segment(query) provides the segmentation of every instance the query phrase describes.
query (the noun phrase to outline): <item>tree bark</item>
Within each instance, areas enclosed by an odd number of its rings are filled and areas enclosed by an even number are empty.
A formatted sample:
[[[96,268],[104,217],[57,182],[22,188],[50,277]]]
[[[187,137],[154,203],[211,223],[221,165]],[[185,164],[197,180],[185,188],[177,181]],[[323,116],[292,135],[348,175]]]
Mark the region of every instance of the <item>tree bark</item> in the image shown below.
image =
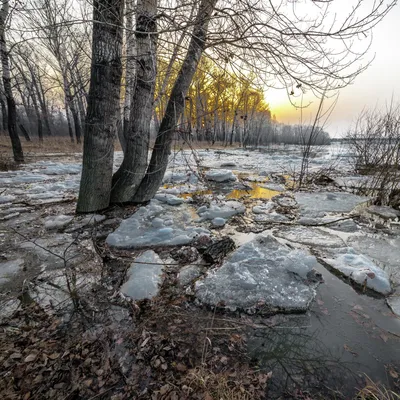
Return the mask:
[[[4,95],[0,94],[0,101],[2,117],[2,127],[4,131],[4,132],[8,132],[8,122],[7,113],[6,102],[4,101],[3,96]]]
[[[24,162],[24,157],[20,139],[17,132],[16,115],[16,107],[11,86],[11,80],[9,62],[9,56],[6,45],[5,32],[5,22],[8,14],[9,6],[8,0],[3,0],[3,4],[0,13],[0,43],[1,61],[3,73],[3,79],[4,93],[6,98],[8,114],[8,119],[7,121],[9,134],[12,144],[13,153],[15,162]]]
[[[29,133],[23,124],[20,123],[19,126],[24,136],[26,141],[31,141],[31,139]]]
[[[112,180],[114,140],[119,111],[120,89],[122,70],[122,64],[121,60],[122,48],[123,0],[95,0],[93,10],[93,29],[91,79],[85,125],[83,163],[83,167],[77,208],[77,212],[92,212],[106,208],[109,204]]]
[[[171,151],[171,144],[176,126],[183,113],[185,98],[195,73],[202,54],[206,46],[206,37],[211,16],[217,1],[218,0],[202,0],[199,7],[187,53],[175,83],[162,121],[156,139],[151,158],[146,174],[133,198],[133,202],[144,202],[150,200],[155,194],[161,184],[164,175],[167,168],[169,156]]]
[[[129,124],[131,112],[131,108],[133,103],[133,94],[135,90],[136,78],[136,39],[133,30],[133,0],[126,0],[126,60],[125,83],[125,94],[123,112],[123,120],[121,134],[119,137],[121,146],[125,154],[126,148],[126,138],[129,134]]]
[[[65,108],[67,123],[69,136],[71,141],[71,143],[73,143],[75,142],[74,137],[71,120],[70,113],[68,105],[68,103],[65,98],[64,100]]]
[[[123,162],[113,178],[113,188],[111,196],[111,203],[123,203],[131,201],[146,171],[147,166],[150,135],[150,125],[153,113],[154,95],[156,79],[156,53],[157,37],[156,33],[157,27],[156,21],[157,7],[157,0],[138,0],[137,7],[136,34],[136,47],[137,51],[136,66],[136,85],[133,96],[128,130],[125,134],[126,146]]]

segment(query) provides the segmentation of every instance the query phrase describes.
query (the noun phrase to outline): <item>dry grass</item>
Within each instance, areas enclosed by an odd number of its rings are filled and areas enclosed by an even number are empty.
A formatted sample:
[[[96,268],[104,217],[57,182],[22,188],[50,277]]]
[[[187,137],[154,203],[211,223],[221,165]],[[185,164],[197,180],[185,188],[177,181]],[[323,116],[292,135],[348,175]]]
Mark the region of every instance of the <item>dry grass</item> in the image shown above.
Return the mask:
[[[203,393],[205,399],[214,400],[226,399],[229,400],[250,400],[254,399],[255,393],[247,390],[241,383],[241,379],[237,380],[235,375],[226,373],[214,373],[208,369],[200,367],[189,371],[185,377],[183,383],[184,383],[187,394],[196,393]]]
[[[42,143],[36,138],[32,138],[31,142],[28,142],[21,138],[21,142],[25,155],[29,156],[30,154],[41,153],[73,153],[82,152],[82,144],[71,143],[70,139],[65,137],[46,137]],[[8,136],[0,136],[0,144],[1,152],[11,157],[12,153],[11,143]]]
[[[83,144],[72,143],[68,137],[45,137],[43,142],[39,142],[38,138],[33,138],[29,143],[22,138],[21,141],[24,152],[27,157],[39,154],[61,153],[66,154],[81,153],[83,150]],[[185,142],[181,141],[175,141],[172,148],[176,151],[183,149],[185,150],[192,149],[210,149],[208,148],[217,149],[226,149],[231,147],[230,146],[226,147],[221,143],[217,143],[212,146],[206,142],[194,142],[189,145]],[[3,158],[12,158],[12,152],[11,143],[8,136],[2,135],[0,138],[0,155],[3,155]],[[121,147],[117,139],[114,145],[115,151],[121,151]],[[230,148],[236,148],[238,146],[235,145]]]
[[[389,390],[383,385],[379,383],[373,382],[370,378],[366,377],[367,381],[365,387],[359,391],[356,397],[356,400],[400,400],[400,395],[393,391]]]

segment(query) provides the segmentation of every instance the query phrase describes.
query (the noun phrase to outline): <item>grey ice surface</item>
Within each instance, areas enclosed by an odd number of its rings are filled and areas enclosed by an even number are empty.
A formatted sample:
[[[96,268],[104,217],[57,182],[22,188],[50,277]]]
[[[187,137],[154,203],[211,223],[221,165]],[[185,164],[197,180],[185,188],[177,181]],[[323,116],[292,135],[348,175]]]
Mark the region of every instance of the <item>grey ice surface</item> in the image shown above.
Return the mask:
[[[158,254],[151,250],[148,250],[138,257],[135,260],[132,264],[127,273],[128,279],[121,287],[121,292],[125,295],[135,300],[150,299],[158,294],[159,290],[159,285],[162,283],[163,263]]]
[[[171,205],[179,205],[183,203],[184,201],[184,199],[176,196],[172,194],[166,193],[158,193],[160,194],[156,194],[154,198],[159,201]]]
[[[222,218],[226,219],[238,214],[243,214],[245,211],[245,206],[240,202],[233,200],[218,202],[212,202],[209,207],[205,206],[200,207],[197,211],[199,215],[201,220],[212,220],[216,218]]]
[[[212,220],[212,225],[215,227],[223,227],[226,223],[226,219],[219,217],[217,217]]]
[[[396,296],[391,296],[387,298],[387,302],[393,313],[400,317],[400,295]]]
[[[388,295],[392,290],[390,280],[388,274],[380,268],[370,259],[364,255],[357,253],[351,246],[346,248],[338,249],[329,252],[328,256],[322,258],[326,263],[360,285],[364,285],[373,290],[384,295]]]
[[[391,278],[396,284],[400,284],[400,237],[386,237],[364,236],[356,236],[349,239],[349,245],[353,247],[358,252],[367,256],[373,260],[388,273]]]
[[[305,311],[315,296],[315,286],[306,279],[307,275],[317,263],[316,259],[307,252],[302,250],[292,250],[271,236],[261,234],[251,241],[243,245],[226,260],[221,267],[211,272],[202,280],[197,281],[195,290],[196,296],[202,303],[213,306],[223,306],[233,311],[239,309],[251,312],[257,311],[267,313],[279,310],[292,311]]]
[[[0,196],[0,204],[2,204],[12,202],[15,200],[15,196],[7,195],[3,196]]]
[[[201,275],[201,270],[200,266],[196,265],[183,266],[179,273],[178,278],[180,285],[185,286],[189,284]]]
[[[258,214],[254,216],[254,221],[259,222],[272,223],[287,222],[288,218],[284,215],[274,212],[270,212],[272,213],[262,214]],[[254,213],[254,208],[253,211]]]
[[[141,208],[131,217],[123,221],[117,229],[107,237],[106,241],[111,246],[119,248],[142,248],[158,246],[168,246],[185,245],[191,243],[200,233],[210,233],[206,229],[195,225],[189,207],[185,204],[177,206],[172,206],[162,203],[157,200],[153,200],[146,206]]]
[[[20,271],[22,266],[23,266],[24,262],[22,259],[14,259],[16,260],[12,260],[0,263],[0,284],[4,284]]]
[[[48,230],[52,230],[61,229],[65,227],[67,225],[73,220],[73,216],[71,216],[60,214],[62,215],[50,216],[45,219],[45,228]]]
[[[231,170],[217,169],[219,170],[211,170],[207,171],[205,175],[206,179],[211,180],[209,181],[221,182],[236,181],[236,177]]]
[[[340,237],[324,231],[321,229],[313,227],[299,226],[293,226],[295,227],[282,228],[277,231],[275,235],[284,239],[297,243],[309,246],[328,247],[343,247],[344,243]]]
[[[372,205],[366,209],[366,212],[380,218],[384,220],[392,220],[398,218],[400,215],[400,211],[396,210],[391,207],[387,206],[380,206]]]
[[[320,192],[312,193],[300,192],[295,194],[295,198],[299,206],[301,216],[308,217],[322,217],[327,213],[349,213],[357,206],[371,200],[367,197],[354,195],[354,194],[338,192]]]

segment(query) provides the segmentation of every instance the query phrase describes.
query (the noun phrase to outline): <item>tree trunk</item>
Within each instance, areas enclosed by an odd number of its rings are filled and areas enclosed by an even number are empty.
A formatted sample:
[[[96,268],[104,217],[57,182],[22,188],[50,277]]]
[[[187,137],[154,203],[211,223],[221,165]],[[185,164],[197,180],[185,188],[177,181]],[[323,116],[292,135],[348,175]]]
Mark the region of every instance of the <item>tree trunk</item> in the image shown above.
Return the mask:
[[[0,102],[2,117],[2,127],[4,132],[8,132],[8,125],[7,112],[6,103],[4,100],[2,95],[0,93]]]
[[[157,0],[138,0],[137,6],[136,39],[137,56],[136,63],[136,85],[133,96],[128,130],[125,134],[126,146],[123,162],[113,178],[113,188],[110,200],[114,203],[123,203],[131,201],[146,171],[148,158],[150,134],[150,125],[153,113],[154,95],[156,79],[156,53],[157,37],[155,33],[157,29],[156,21],[157,7]]]
[[[83,165],[77,209],[78,212],[92,212],[106,208],[109,204],[112,180],[114,140],[119,111],[121,77],[122,73],[122,64],[121,60],[122,48],[123,0],[95,0],[93,10],[93,31],[91,77],[85,126],[84,142]]]
[[[43,126],[42,119],[35,91],[33,85],[28,85],[28,83],[26,79],[25,82],[27,86],[31,96],[36,116],[37,122],[37,131],[40,143],[41,142],[43,142]]]
[[[206,37],[211,16],[217,0],[202,0],[200,4],[188,50],[186,56],[174,85],[159,131],[157,135],[150,162],[146,174],[133,198],[133,202],[142,202],[150,200],[155,194],[160,186],[168,164],[168,160],[171,150],[171,144],[176,126],[183,112],[185,98],[195,73],[202,54],[206,46]]]
[[[32,91],[36,91],[37,97],[37,101],[40,107],[41,111],[41,117],[47,129],[47,135],[50,136],[52,135],[50,124],[50,119],[48,113],[47,106],[44,95],[42,86],[40,82],[40,77],[39,82],[36,78],[35,72],[33,66],[29,62],[29,61],[25,59],[26,64],[29,69],[31,77],[32,84],[33,86]]]
[[[71,120],[69,106],[68,108],[68,103],[65,98],[65,103],[64,101],[65,107],[66,115],[68,130],[69,136],[72,144],[73,143],[75,142],[74,137]]]
[[[69,106],[73,119],[74,123],[75,135],[77,143],[81,143],[81,140],[82,132],[80,120],[79,113],[76,107],[74,100],[72,100],[69,102]]]
[[[123,121],[121,133],[119,136],[121,146],[125,154],[126,148],[126,138],[129,134],[129,124],[131,112],[131,108],[133,103],[133,95],[135,90],[136,78],[136,42],[133,23],[133,0],[126,0],[126,60],[125,83],[125,94],[123,112]]]
[[[19,126],[24,136],[26,141],[31,141],[31,139],[29,133],[23,124],[20,123]]]
[[[24,157],[20,139],[17,132],[16,117],[16,107],[14,98],[12,93],[9,60],[9,56],[7,51],[5,35],[5,23],[8,13],[9,7],[8,0],[3,0],[3,5],[0,12],[0,43],[1,61],[3,73],[3,79],[4,93],[7,101],[8,119],[8,130],[12,145],[13,153],[15,162],[24,162]]]

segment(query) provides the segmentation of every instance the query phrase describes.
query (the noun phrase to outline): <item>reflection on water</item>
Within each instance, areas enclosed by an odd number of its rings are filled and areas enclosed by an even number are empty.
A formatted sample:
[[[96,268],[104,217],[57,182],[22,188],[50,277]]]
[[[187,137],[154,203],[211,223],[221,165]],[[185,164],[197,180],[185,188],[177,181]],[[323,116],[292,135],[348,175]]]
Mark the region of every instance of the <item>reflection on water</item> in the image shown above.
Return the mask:
[[[294,393],[296,389],[322,395],[324,399],[352,399],[359,388],[364,387],[366,375],[376,382],[380,382],[389,388],[396,390],[393,380],[385,367],[391,364],[398,371],[400,367],[400,320],[390,313],[383,299],[373,299],[367,296],[358,294],[348,285],[319,266],[318,271],[322,273],[325,282],[318,287],[318,295],[307,314],[299,315],[279,315],[268,318],[258,319],[258,327],[262,323],[263,329],[253,329],[248,332],[248,349],[251,357],[256,360],[260,368],[267,372],[272,371],[272,378],[267,398],[287,398],[281,395],[288,392]]]
[[[352,382],[350,387],[354,387],[361,383],[359,376],[352,371],[358,368],[357,363],[351,360],[347,361],[342,359],[342,354],[334,352],[320,340],[317,332],[310,333],[308,325],[310,324],[309,316],[274,316],[272,326],[264,329],[254,331],[250,336],[248,343],[250,354],[255,356],[261,368],[272,372],[272,379],[269,386],[268,398],[281,398],[283,393],[295,393],[297,389],[323,394],[327,397],[347,383]]]
[[[226,199],[240,199],[245,197],[255,199],[270,199],[277,195],[278,195],[282,192],[261,187],[256,183],[250,183],[247,185],[251,186],[247,189],[236,189],[230,190],[229,185],[217,187],[213,185],[214,187],[209,189],[194,191],[195,192],[180,193],[178,196],[185,198],[196,196],[212,195],[216,195],[226,193]]]
[[[281,192],[261,187],[256,183],[250,183],[251,188],[247,189],[235,189],[228,194],[225,198],[232,199],[239,199],[245,197],[249,197],[255,199],[270,199],[275,196],[280,194]]]

